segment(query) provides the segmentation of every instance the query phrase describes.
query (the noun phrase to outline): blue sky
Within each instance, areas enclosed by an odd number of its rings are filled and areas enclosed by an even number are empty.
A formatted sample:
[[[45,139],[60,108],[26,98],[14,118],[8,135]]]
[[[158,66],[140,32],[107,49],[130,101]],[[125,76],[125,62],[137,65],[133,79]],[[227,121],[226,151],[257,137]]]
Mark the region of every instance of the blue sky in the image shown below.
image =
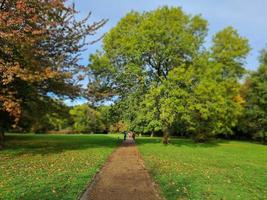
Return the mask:
[[[252,70],[256,69],[258,66],[258,61],[259,51],[267,46],[267,0],[219,0],[141,0],[69,0],[69,2],[74,2],[77,8],[80,12],[78,15],[79,18],[85,17],[91,10],[92,14],[89,22],[96,21],[102,19],[109,19],[108,23],[100,30],[96,36],[99,36],[114,27],[120,19],[122,17],[131,10],[140,11],[147,11],[152,10],[164,5],[181,7],[186,13],[194,15],[197,14],[201,14],[209,23],[209,35],[207,39],[207,46],[209,45],[213,34],[228,26],[232,26],[238,30],[239,34],[249,39],[249,42],[252,49],[247,59],[246,68]],[[88,46],[87,50],[82,54],[81,63],[87,66],[89,55],[99,49],[101,49],[101,41],[93,45]],[[78,100],[76,101],[69,104],[77,104],[82,102],[82,100]]]

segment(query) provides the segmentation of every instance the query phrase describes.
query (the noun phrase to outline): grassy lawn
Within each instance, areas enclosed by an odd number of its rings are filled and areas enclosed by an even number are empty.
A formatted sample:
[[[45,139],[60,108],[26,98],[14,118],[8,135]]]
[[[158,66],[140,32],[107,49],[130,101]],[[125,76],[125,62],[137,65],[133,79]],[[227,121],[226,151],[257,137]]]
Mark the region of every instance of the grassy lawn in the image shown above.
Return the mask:
[[[0,152],[0,200],[22,199],[29,200],[46,199],[75,199],[83,190],[87,184],[105,161],[110,154],[118,144],[117,136],[103,135],[7,135],[6,150]]]
[[[149,170],[156,181],[160,186],[164,195],[168,200],[185,199],[194,199],[198,200],[203,199],[225,199],[229,200],[236,199],[246,200],[259,199],[267,199],[267,146],[247,142],[227,141],[223,141],[206,144],[196,144],[190,140],[180,139],[173,139],[170,145],[164,146],[159,138],[137,138],[138,147]]]

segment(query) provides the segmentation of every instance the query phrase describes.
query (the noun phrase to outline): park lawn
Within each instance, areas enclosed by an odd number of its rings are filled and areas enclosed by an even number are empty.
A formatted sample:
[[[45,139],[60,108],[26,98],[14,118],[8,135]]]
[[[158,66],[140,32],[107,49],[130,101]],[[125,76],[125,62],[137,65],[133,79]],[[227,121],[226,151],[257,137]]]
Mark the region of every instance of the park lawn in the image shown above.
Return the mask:
[[[243,200],[262,199],[267,199],[267,146],[247,142],[229,141],[216,141],[205,144],[198,144],[186,139],[172,139],[171,144],[166,146],[162,144],[160,138],[137,138],[138,147],[144,160],[146,165],[154,179],[158,184],[163,194],[168,200],[185,199],[194,199],[198,200],[203,199],[222,200],[220,199],[232,200],[239,199]]]
[[[76,199],[80,193],[84,190],[87,184],[101,167],[111,153],[120,142],[116,136],[108,135],[28,135],[7,135],[6,149],[0,152],[0,200],[22,199],[31,200],[44,199],[48,200],[53,199]]]

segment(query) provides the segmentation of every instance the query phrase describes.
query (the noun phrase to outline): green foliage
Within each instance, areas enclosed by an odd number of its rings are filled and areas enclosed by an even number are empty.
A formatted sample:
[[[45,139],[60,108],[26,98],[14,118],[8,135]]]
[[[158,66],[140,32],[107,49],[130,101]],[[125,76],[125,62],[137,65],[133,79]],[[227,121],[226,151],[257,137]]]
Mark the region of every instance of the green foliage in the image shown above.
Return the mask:
[[[216,141],[212,141],[205,143],[196,143],[187,139],[172,139],[169,146],[162,145],[160,138],[138,138],[136,142],[147,167],[154,179],[158,184],[164,196],[167,200],[188,199],[212,199],[216,200],[223,199],[267,199],[267,193],[266,189],[267,185],[267,177],[266,173],[267,169],[267,147],[262,145],[247,142],[227,141],[222,140]]]
[[[266,142],[267,134],[267,76],[267,53],[264,49],[261,54],[260,60],[261,64],[257,71],[252,73],[247,79],[243,87],[242,93],[246,102],[245,107],[244,114],[240,120],[239,127],[243,133],[252,137],[261,139],[263,143]]]
[[[101,113],[96,110],[92,108],[88,105],[86,104],[82,104],[84,105],[79,105],[70,110],[70,115],[74,123],[73,126],[73,130],[78,132],[85,133],[100,133],[104,131],[105,127],[101,120]]]
[[[17,133],[20,132],[45,133],[73,133],[77,132],[82,133],[106,133],[110,132],[110,127],[115,123],[113,119],[111,106],[100,106],[95,108],[91,107],[87,104],[79,105],[73,107],[69,107],[64,103],[58,100],[53,100],[49,99],[49,103],[41,104],[44,105],[40,108],[37,106],[41,105],[38,103],[29,106],[32,110],[28,112],[24,111],[22,114],[22,117],[17,127],[15,128],[10,128],[9,131]]]
[[[220,74],[214,65],[210,66],[208,62],[207,63],[199,66],[190,66],[186,68],[184,67],[177,68],[170,72],[168,81],[167,79],[162,86],[161,111],[161,119],[169,123],[173,123],[178,119],[186,126],[187,132],[192,133],[196,136],[206,135],[206,137],[213,136],[219,134],[225,134],[232,133],[231,129],[237,122],[237,117],[241,114],[242,106],[241,102],[237,101],[239,85],[236,81],[225,80],[221,79]]]
[[[39,133],[44,133],[48,131],[60,131],[69,127],[71,123],[71,121],[69,115],[69,110],[70,108],[60,101],[47,98],[48,99],[37,102],[38,100],[37,98],[35,102],[31,102],[31,100],[27,101],[24,102],[25,106],[24,105],[25,109],[27,106],[27,109],[23,110],[21,119],[19,122],[18,126],[14,131],[18,132],[19,131]]]
[[[13,135],[6,135],[6,149],[0,152],[0,191],[1,195],[0,199],[10,200],[17,199],[25,199],[29,200],[44,199],[60,199],[64,200],[77,199],[80,194],[86,188],[88,183],[94,176],[118,144],[117,136],[105,135],[31,135],[27,134]]]
[[[94,63],[95,64],[91,66],[91,70],[89,72],[88,96],[89,101],[94,105],[96,103],[104,99],[108,100],[110,98],[115,94],[112,90],[112,84],[113,86],[112,79],[113,75],[115,72],[115,70],[111,64],[108,58],[100,52],[98,52],[95,54],[90,56],[90,62]]]
[[[142,87],[148,86],[153,81],[161,81],[162,78],[166,77],[171,69],[185,62],[190,62],[199,50],[204,41],[204,37],[207,32],[207,22],[199,16],[192,17],[186,14],[179,8],[173,8],[163,7],[151,12],[145,12],[141,14],[136,12],[131,12],[121,19],[117,26],[112,29],[104,38],[103,44],[104,52],[103,56],[108,58],[110,63],[114,69],[114,77],[113,81],[117,81],[114,89],[118,90],[119,94],[123,96],[123,93]],[[91,67],[94,71],[96,65],[92,61]],[[104,63],[100,66],[106,66]]]
[[[178,129],[187,133],[207,137],[219,134],[232,134],[232,128],[236,125],[238,116],[241,114],[243,101],[239,94],[240,80],[244,73],[244,60],[250,49],[247,40],[239,35],[236,30],[230,27],[226,28],[215,35],[211,49],[204,48],[204,41],[207,34],[207,21],[200,16],[194,16],[184,13],[180,8],[172,7],[164,7],[145,13],[129,12],[103,39],[103,51],[91,56],[89,64],[91,81],[89,85],[89,94],[92,87],[97,100],[114,100],[116,104],[112,107],[117,108],[118,121],[122,120],[128,124],[128,128],[137,132],[148,132],[152,133],[160,131],[169,134],[178,124],[183,127]],[[109,91],[108,99],[105,91]]]
[[[213,39],[213,45],[211,49],[212,51],[212,56],[215,60],[217,62],[221,64],[222,66],[222,73],[223,77],[234,77],[241,78],[245,71],[244,66],[243,68],[244,62],[244,60],[250,49],[247,39],[240,36],[239,35],[237,31],[231,27],[228,27],[216,34]]]
[[[107,133],[110,132],[110,126],[111,126],[113,122],[112,119],[113,117],[111,111],[111,107],[109,106],[101,106],[96,109],[100,114],[101,121],[103,125],[103,133]]]

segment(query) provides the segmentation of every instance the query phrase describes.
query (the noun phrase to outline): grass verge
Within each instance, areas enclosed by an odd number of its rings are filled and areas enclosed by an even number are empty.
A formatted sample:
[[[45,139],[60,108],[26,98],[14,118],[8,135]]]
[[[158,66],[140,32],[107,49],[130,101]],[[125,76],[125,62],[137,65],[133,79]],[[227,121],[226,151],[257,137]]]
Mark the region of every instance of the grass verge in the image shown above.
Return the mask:
[[[57,199],[76,199],[83,190],[87,184],[103,164],[119,142],[117,136],[107,135],[28,135],[7,135],[6,146],[5,150],[0,151],[0,200],[22,199],[29,200],[44,199],[48,200]]]
[[[138,138],[137,141],[138,146],[146,165],[157,183],[158,183],[164,195],[168,200],[187,199],[219,199],[225,199],[229,200],[236,199],[248,200],[257,199],[267,199],[267,146],[247,142],[229,141],[216,141],[204,144],[198,144],[186,139],[175,139],[171,140],[171,144],[166,146],[161,143],[161,139],[157,138]]]

